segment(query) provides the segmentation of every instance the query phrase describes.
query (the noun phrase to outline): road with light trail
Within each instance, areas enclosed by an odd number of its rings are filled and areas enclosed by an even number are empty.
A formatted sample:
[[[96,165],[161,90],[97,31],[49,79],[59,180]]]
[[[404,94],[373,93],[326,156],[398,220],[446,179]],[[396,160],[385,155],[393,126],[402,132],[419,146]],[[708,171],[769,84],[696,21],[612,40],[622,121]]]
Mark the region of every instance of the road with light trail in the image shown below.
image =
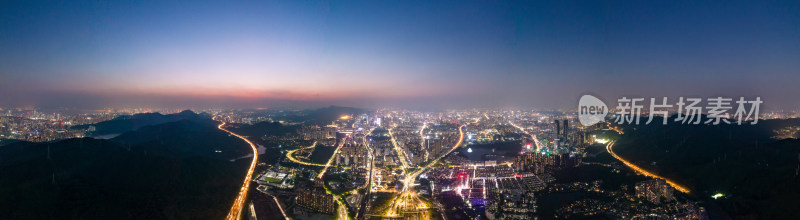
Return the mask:
[[[337,208],[337,219],[344,220],[350,219],[349,218],[348,210],[346,204],[342,201],[341,196],[334,193],[328,188],[327,184],[323,184],[323,186],[326,191],[326,193],[333,196],[338,205]],[[335,159],[338,153],[347,140],[347,138],[343,138],[341,142],[334,152],[329,160],[317,177],[317,178],[321,180],[327,170]]]
[[[666,181],[670,185],[679,191],[686,193],[691,193],[689,189],[685,187],[680,185],[673,181],[667,178],[660,176],[648,171],[641,168],[617,155],[613,150],[614,141],[610,141],[606,146],[606,150],[615,158],[623,163],[627,166],[632,169],[638,173],[649,177],[661,179]]]
[[[318,166],[323,167],[326,165],[324,164],[312,163],[299,160],[294,157],[294,152],[304,149],[307,149],[315,147],[317,143],[317,141],[315,141],[312,145],[308,147],[295,149],[287,152],[286,157],[291,161],[299,164],[311,166]]]
[[[321,179],[334,160],[337,154],[340,150],[346,141],[346,139],[342,139],[342,141],[336,149],[329,160],[324,166],[323,170],[321,171],[317,177]]]
[[[244,206],[244,202],[245,202],[250,185],[253,173],[257,163],[258,157],[258,152],[257,148],[251,141],[244,137],[230,131],[222,127],[227,123],[223,122],[217,128],[243,140],[250,145],[253,151],[253,159],[244,179],[244,182],[237,197],[228,214],[226,217],[226,220],[236,220],[240,219],[241,212]]]
[[[362,201],[356,212],[355,219],[358,219],[358,217],[366,213],[366,209],[367,203],[372,192],[372,184],[374,172],[374,150],[369,143],[369,140],[366,138],[377,128],[374,127],[365,133],[362,140],[366,149],[367,149],[368,153],[369,162],[368,179],[364,185],[357,188],[349,192],[352,193],[357,193],[359,189],[367,188],[366,193],[362,198]]]
[[[628,161],[616,154],[613,150],[613,146],[616,141],[610,141],[606,146],[607,152],[613,156],[613,157],[621,162],[638,173],[649,177],[661,179],[666,181],[670,185],[677,190],[681,192],[689,194],[691,192],[688,188],[677,183],[665,177],[660,176],[653,173],[649,171],[643,169]],[[616,132],[621,135],[625,133],[617,127],[612,127],[611,123],[607,123],[609,128],[602,130],[611,130]]]
[[[466,125],[461,125],[459,128],[459,138],[456,144],[444,154],[441,154],[435,159],[420,169],[406,176],[403,180],[403,188],[401,192],[391,203],[392,204],[386,216],[393,217],[398,217],[401,210],[408,210],[409,208],[424,209],[429,208],[422,202],[417,193],[411,191],[413,182],[420,174],[426,171],[434,165],[438,163],[440,159],[451,153],[456,149],[462,145],[464,136],[463,129]],[[394,138],[390,131],[390,135],[394,144]],[[395,145],[396,150],[400,151],[400,149]],[[403,165],[406,171],[406,165]]]
[[[522,127],[517,125],[510,121],[509,122],[510,124],[520,130],[524,133],[528,135],[533,139],[536,146],[534,147],[541,147],[540,143],[537,136],[535,134],[531,134],[523,128]]]

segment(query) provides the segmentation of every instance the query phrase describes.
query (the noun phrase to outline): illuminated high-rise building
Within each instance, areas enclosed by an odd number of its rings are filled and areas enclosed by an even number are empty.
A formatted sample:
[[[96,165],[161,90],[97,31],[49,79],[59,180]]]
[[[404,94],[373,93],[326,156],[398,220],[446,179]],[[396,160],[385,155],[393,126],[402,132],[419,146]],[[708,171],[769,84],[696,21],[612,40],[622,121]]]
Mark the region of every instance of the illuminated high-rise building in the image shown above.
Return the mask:
[[[553,139],[557,139],[561,136],[560,132],[561,133],[560,123],[559,120],[555,120],[554,125],[555,123],[555,133]]]
[[[660,204],[662,197],[664,201],[670,201],[674,200],[674,190],[665,180],[661,179],[654,179],[636,183],[635,188],[636,193],[636,197],[643,198],[648,201],[655,204]]]
[[[333,196],[326,193],[324,189],[317,187],[305,190],[299,190],[297,197],[297,204],[312,210],[328,214],[333,214],[335,211],[335,205]]]

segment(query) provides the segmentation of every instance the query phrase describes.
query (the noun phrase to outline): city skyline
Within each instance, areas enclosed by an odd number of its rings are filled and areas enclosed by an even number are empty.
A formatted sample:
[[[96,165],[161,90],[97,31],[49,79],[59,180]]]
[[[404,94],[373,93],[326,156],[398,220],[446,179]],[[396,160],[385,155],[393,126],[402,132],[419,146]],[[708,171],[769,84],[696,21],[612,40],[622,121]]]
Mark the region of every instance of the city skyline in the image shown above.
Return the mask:
[[[800,104],[800,1],[644,1],[638,0],[560,1],[328,1],[210,1],[60,1],[12,0],[0,2],[0,213],[0,219],[147,219],[444,220],[653,219],[794,219],[800,213]]]
[[[3,2],[0,13],[0,48],[0,90],[5,94],[0,101],[6,107],[28,106],[107,107],[155,106],[162,107],[312,107],[339,105],[364,107],[401,106],[424,108],[473,107],[533,107],[545,109],[572,108],[581,94],[593,94],[612,100],[624,96],[653,97],[761,96],[766,102],[765,108],[793,110],[800,107],[800,102],[792,96],[800,92],[793,84],[800,80],[800,19],[795,15],[800,9],[797,2],[597,2],[582,4],[571,2],[539,2],[531,3],[477,2],[456,5],[451,3],[351,2],[270,2],[251,4],[196,2],[191,4],[161,3],[76,2],[43,4],[25,2]]]

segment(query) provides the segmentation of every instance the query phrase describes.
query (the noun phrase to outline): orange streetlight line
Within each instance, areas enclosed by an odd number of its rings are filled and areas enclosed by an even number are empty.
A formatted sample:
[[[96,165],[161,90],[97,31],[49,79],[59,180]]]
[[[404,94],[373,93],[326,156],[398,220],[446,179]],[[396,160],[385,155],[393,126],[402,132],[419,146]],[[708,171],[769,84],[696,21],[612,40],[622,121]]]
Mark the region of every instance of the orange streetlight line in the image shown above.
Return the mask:
[[[296,159],[293,154],[297,151],[304,149],[312,148],[316,146],[317,142],[315,141],[312,145],[308,147],[295,149],[287,152],[286,157],[291,161],[299,164],[311,166],[318,166],[322,167],[326,165],[324,164],[320,164],[307,162]]]
[[[627,166],[639,173],[649,177],[661,179],[666,181],[670,185],[679,191],[689,194],[690,190],[687,188],[678,184],[671,180],[661,176],[655,174],[643,169],[628,161],[622,158],[612,151],[614,141],[608,143],[606,147],[607,150],[613,157],[622,162]]]
[[[223,122],[217,128],[228,133],[245,141],[252,148],[253,152],[253,159],[245,177],[244,182],[238,195],[233,205],[226,218],[228,220],[236,220],[240,219],[240,215],[246,199],[247,194],[255,167],[257,163],[258,157],[258,151],[256,146],[250,141],[246,138],[230,131],[222,127],[227,123]]]

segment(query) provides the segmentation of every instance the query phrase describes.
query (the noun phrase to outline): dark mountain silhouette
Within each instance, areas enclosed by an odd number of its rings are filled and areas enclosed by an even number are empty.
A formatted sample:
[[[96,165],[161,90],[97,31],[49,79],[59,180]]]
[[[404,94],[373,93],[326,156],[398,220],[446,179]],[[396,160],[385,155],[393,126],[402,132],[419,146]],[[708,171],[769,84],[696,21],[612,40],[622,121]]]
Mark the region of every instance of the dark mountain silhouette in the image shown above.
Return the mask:
[[[220,123],[207,118],[200,118],[192,120],[184,120],[142,127],[137,130],[124,133],[110,140],[137,147],[159,155],[174,157],[183,157],[198,156],[228,160],[241,157],[252,153],[252,149],[245,143],[239,139],[219,130],[216,126]]]
[[[281,136],[296,133],[299,128],[300,130],[300,125],[283,125],[277,122],[261,122],[252,125],[240,124],[235,124],[230,126],[231,131],[244,136],[251,137],[254,139],[260,139],[265,136]]]
[[[625,126],[625,134],[619,137],[614,149],[620,155],[646,169],[654,171],[687,186],[693,191],[691,196],[708,202],[715,218],[789,219],[800,215],[799,203],[796,198],[800,197],[800,178],[796,174],[800,161],[800,140],[794,139],[775,140],[771,138],[774,130],[788,126],[800,126],[800,119],[778,120],[762,120],[756,125],[683,125],[671,122],[667,125],[662,125],[660,119],[656,120],[658,124]],[[711,195],[720,192],[731,196],[718,200],[709,199]],[[656,165],[650,165],[653,161]]]
[[[2,146],[13,143],[21,141],[22,140],[14,139],[0,139],[0,146]]]
[[[88,135],[94,136],[98,136],[112,134],[120,134],[129,131],[135,130],[144,126],[153,125],[182,120],[191,120],[205,118],[210,118],[210,116],[205,113],[197,114],[189,110],[186,110],[179,113],[163,115],[160,113],[143,113],[131,115],[123,115],[111,120],[93,124],[72,126],[72,129],[88,129],[90,125],[95,127],[95,130]]]
[[[287,117],[291,121],[305,122],[307,124],[327,124],[338,119],[344,115],[355,115],[362,114],[367,112],[367,110],[356,108],[348,107],[332,106],[328,106],[330,107],[315,109],[311,109],[300,111],[298,115]]]
[[[216,129],[216,123],[205,117],[200,117],[155,125],[143,126],[137,130],[125,133],[112,140],[106,140],[87,138],[71,139],[50,143],[17,142],[0,147],[0,219],[223,219],[236,195],[250,160],[229,160],[252,153],[245,142]]]

